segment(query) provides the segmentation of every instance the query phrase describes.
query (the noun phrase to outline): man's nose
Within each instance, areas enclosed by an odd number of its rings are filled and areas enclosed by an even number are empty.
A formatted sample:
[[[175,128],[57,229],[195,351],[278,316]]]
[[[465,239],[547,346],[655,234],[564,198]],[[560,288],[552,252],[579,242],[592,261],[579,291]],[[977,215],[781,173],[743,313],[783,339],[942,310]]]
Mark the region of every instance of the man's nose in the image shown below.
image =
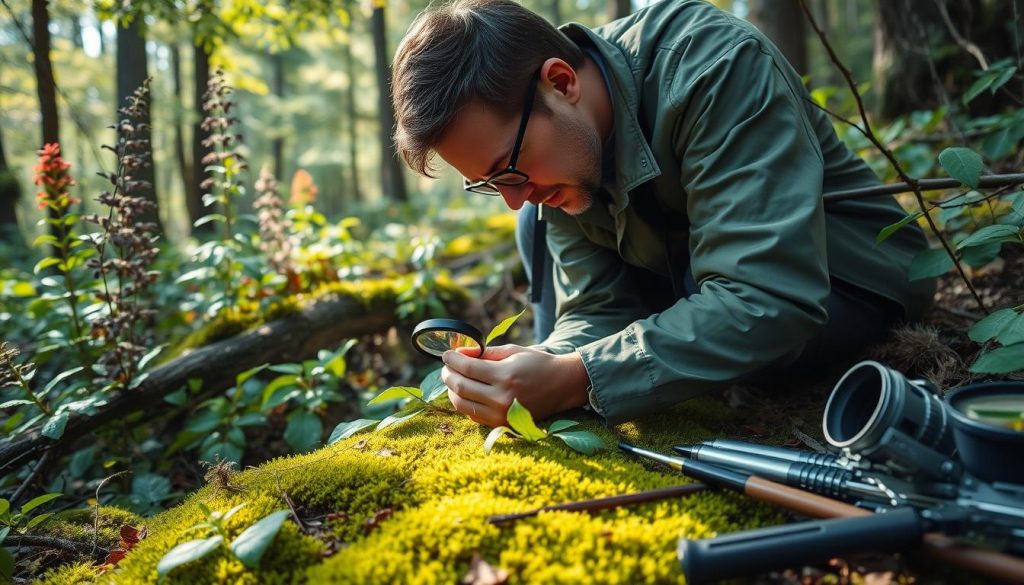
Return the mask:
[[[509,208],[518,212],[535,189],[531,181],[520,185],[510,186],[499,186],[499,192]]]

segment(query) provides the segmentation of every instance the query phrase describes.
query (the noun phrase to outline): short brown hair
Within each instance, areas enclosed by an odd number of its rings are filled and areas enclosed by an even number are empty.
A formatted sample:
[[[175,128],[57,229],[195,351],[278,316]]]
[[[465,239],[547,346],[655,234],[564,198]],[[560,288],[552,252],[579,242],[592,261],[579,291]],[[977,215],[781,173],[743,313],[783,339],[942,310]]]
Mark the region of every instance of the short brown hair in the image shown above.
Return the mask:
[[[430,177],[430,158],[436,145],[460,108],[476,98],[491,107],[504,119],[510,119],[522,110],[528,82],[545,60],[552,57],[561,58],[575,68],[583,67],[584,53],[570,39],[541,17],[512,0],[456,0],[437,7],[429,8],[416,19],[396,51],[392,75],[392,92],[396,118],[395,143],[404,160],[415,171]],[[538,100],[539,111],[547,111]]]

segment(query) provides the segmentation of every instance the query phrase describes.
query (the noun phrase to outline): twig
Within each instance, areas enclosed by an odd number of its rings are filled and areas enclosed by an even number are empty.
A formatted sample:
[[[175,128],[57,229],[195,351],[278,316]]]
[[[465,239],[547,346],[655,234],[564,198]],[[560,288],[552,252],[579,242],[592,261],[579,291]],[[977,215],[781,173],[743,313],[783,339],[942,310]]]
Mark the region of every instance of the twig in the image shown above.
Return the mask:
[[[941,305],[936,305],[936,309],[944,311],[958,317],[969,319],[976,322],[985,316],[983,315],[955,307],[948,307]]]
[[[9,534],[4,540],[5,545],[33,547],[42,547],[58,549],[70,552],[79,555],[95,558],[96,549],[95,543],[91,552],[88,549],[88,545],[60,538],[45,536],[14,534]],[[103,556],[110,552],[105,549],[98,549]]]
[[[292,515],[300,529],[304,533],[308,532],[308,528],[302,520],[299,515],[292,500],[285,490],[281,487],[281,478],[279,473],[275,472],[276,485],[282,497],[292,513]]]
[[[98,536],[100,512],[100,491],[108,481],[122,475],[132,473],[128,470],[124,470],[116,473],[105,478],[100,482],[95,491],[95,498],[96,502],[95,506],[94,523],[94,534],[92,551],[89,555],[94,555],[98,545]]]
[[[49,462],[56,446],[46,449],[39,461],[33,470],[10,498],[11,505],[18,503],[19,499],[33,482],[39,476],[43,469]]]
[[[944,2],[941,0],[932,0],[936,6],[949,33],[957,44],[976,59],[983,71],[987,71],[989,66],[983,54],[978,46],[964,38],[959,34],[951,20]]]
[[[826,204],[836,203],[841,201],[910,192],[914,191],[913,187],[907,183],[901,182],[863,188],[832,192],[825,194],[823,198]],[[1003,187],[1024,184],[1024,173],[1011,174],[984,175],[979,178],[979,188]],[[917,181],[917,186],[921,191],[932,190],[951,189],[963,186],[960,181],[950,178],[943,179],[925,179]]]
[[[622,506],[648,502],[675,497],[688,496],[708,489],[708,485],[701,483],[690,483],[681,485],[627,494],[541,507],[527,512],[495,515],[489,517],[487,521],[494,525],[535,516],[541,512],[556,511],[594,511],[617,508]]]
[[[980,309],[987,315],[989,311],[968,277],[960,261],[946,239],[942,234],[929,212],[918,181],[908,176],[906,172],[890,150],[877,139],[871,128],[864,104],[851,71],[841,62],[830,43],[809,9],[805,0],[800,0],[801,7],[812,27],[815,31],[830,57],[845,79],[856,101],[859,113],[863,122],[863,128],[869,141],[883,154],[903,181],[911,187],[919,206],[929,226],[953,262],[956,268]]]

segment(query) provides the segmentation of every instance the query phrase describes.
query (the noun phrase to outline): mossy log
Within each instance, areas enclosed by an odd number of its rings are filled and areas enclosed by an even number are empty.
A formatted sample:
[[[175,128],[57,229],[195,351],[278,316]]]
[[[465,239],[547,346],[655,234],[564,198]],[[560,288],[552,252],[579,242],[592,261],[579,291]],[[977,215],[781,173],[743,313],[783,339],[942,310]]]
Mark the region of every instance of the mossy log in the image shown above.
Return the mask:
[[[113,392],[108,401],[93,415],[72,414],[60,442],[69,442],[86,435],[102,425],[138,412],[149,412],[156,415],[166,411],[161,406],[164,397],[185,386],[190,379],[201,379],[204,390],[213,391],[231,387],[238,373],[261,364],[299,361],[314,356],[319,349],[338,346],[345,339],[386,330],[397,323],[394,300],[385,295],[375,295],[369,300],[355,296],[337,295],[314,303],[309,307],[228,338],[194,350],[156,368],[136,388]],[[16,439],[0,442],[0,470],[20,465],[38,458],[38,454],[58,443],[34,431]]]
[[[248,569],[224,548],[174,570],[161,582],[197,584],[351,583],[355,584],[456,583],[468,572],[474,556],[509,573],[509,583],[683,583],[683,575],[674,554],[680,537],[698,537],[783,522],[782,513],[734,493],[715,491],[593,513],[557,511],[499,526],[487,522],[490,515],[528,510],[549,504],[614,495],[686,483],[690,480],[672,471],[651,469],[614,449],[617,437],[666,452],[675,442],[690,442],[740,431],[745,414],[714,398],[701,398],[638,422],[607,429],[583,412],[578,413],[582,428],[599,434],[610,448],[589,457],[573,451],[554,438],[534,444],[505,435],[488,455],[481,450],[488,430],[455,413],[436,410],[376,433],[365,432],[309,454],[275,460],[232,476],[230,490],[210,484],[190,496],[183,504],[147,520],[149,535],[111,572],[99,575],[85,564],[69,565],[44,576],[42,583],[157,583],[156,563],[174,546],[205,535],[188,529],[204,519],[200,504],[222,511],[245,504],[226,526],[229,540],[270,512],[289,509],[289,498],[303,523],[287,520],[256,569]]]

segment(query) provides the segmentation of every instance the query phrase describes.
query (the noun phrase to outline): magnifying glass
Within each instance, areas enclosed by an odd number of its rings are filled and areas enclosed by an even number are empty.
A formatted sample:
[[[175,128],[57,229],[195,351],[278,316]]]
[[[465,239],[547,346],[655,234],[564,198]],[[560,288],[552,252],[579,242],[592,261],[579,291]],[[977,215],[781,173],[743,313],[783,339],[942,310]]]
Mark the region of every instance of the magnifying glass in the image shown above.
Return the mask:
[[[484,338],[478,329],[463,321],[455,319],[428,319],[418,324],[413,331],[411,338],[413,344],[416,349],[428,356],[438,358],[446,351],[462,347],[479,348],[481,356],[485,347]]]

